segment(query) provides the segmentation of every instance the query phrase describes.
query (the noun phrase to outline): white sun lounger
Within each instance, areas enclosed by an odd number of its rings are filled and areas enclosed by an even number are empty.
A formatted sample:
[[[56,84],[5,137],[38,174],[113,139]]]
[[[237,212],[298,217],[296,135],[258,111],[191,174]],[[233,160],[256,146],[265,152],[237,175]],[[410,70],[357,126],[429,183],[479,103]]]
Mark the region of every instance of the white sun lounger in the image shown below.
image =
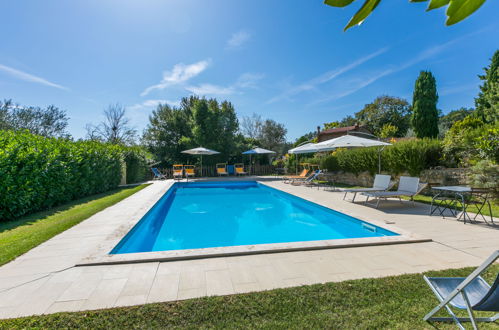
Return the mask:
[[[410,197],[414,205],[414,197],[418,194],[426,187],[427,183],[420,183],[419,178],[402,176],[400,178],[398,189],[397,191],[387,191],[367,192],[361,193],[367,197],[365,203],[367,204],[370,197],[377,199],[376,208],[378,208],[380,203],[381,199],[385,199],[392,197],[398,197],[400,201],[402,196]]]
[[[391,182],[391,176],[389,175],[385,175],[377,174],[374,180],[373,187],[369,188],[365,188],[349,189],[343,190],[345,193],[343,199],[344,201],[348,193],[353,193],[354,195],[352,200],[350,201],[354,202],[357,194],[358,193],[366,192],[385,191],[389,190],[394,184],[394,182]]]

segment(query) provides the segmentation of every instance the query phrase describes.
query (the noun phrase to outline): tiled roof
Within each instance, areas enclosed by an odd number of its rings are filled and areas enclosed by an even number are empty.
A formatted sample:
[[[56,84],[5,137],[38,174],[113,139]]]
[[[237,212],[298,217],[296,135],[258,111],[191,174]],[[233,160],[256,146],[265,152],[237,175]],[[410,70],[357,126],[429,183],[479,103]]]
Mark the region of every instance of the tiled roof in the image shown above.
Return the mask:
[[[337,133],[345,132],[360,129],[358,128],[362,128],[362,126],[359,126],[356,125],[352,126],[343,127],[328,129],[320,132],[320,134],[324,134]]]

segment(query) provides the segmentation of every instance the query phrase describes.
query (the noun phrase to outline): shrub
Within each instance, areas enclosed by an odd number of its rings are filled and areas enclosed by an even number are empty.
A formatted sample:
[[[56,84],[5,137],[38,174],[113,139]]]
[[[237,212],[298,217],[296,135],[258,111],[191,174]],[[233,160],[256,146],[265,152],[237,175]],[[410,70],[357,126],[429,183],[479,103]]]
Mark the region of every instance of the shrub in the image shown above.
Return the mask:
[[[138,146],[132,147],[124,147],[123,152],[124,160],[126,164],[126,184],[141,182],[145,180],[149,172],[148,164],[150,161],[151,157],[148,153]]]
[[[79,141],[75,142],[65,139],[47,138],[24,132],[0,131],[0,200],[0,220],[7,220],[16,218],[28,213],[48,208],[76,198],[109,190],[119,185],[121,179],[122,151],[119,147],[92,141]]]
[[[422,170],[441,165],[441,160],[442,150],[441,143],[435,139],[416,139],[412,140],[398,142],[391,146],[385,147],[381,153],[382,169],[392,174],[400,174],[406,172],[414,176],[418,176]],[[342,149],[325,158],[320,164],[329,171],[337,171],[339,170],[356,174],[367,171],[373,175],[378,172],[378,166],[379,148],[354,148],[352,149]]]
[[[481,160],[471,167],[471,172],[469,178],[470,184],[477,187],[491,188],[494,192],[495,199],[499,198],[499,165],[489,160]]]
[[[446,134],[443,143],[443,149],[445,158],[447,162],[463,166],[467,166],[480,159],[486,158],[497,162],[499,157],[499,131],[496,124],[486,124],[480,119],[469,116],[464,119],[456,122]]]

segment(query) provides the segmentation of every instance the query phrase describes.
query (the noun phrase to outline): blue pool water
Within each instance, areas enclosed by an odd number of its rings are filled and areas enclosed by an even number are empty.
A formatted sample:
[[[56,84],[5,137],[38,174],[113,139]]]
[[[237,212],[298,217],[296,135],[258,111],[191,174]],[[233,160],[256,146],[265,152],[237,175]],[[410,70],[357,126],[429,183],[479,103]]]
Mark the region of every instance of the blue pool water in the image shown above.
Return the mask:
[[[255,182],[209,182],[195,183],[176,183],[165,194],[111,252],[113,254],[190,249],[202,248],[289,242],[370,237],[393,236],[398,234],[286,193]]]

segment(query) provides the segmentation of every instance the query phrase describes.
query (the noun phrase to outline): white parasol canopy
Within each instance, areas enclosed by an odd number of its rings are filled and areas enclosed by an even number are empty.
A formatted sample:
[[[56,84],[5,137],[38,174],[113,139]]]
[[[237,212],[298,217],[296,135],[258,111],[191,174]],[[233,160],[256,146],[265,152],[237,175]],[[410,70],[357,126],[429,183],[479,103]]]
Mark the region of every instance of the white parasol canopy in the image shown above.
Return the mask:
[[[209,149],[203,147],[199,147],[197,148],[190,149],[188,150],[182,151],[182,153],[195,155],[199,155],[201,156],[200,160],[201,168],[201,176],[202,174],[203,169],[202,164],[202,156],[205,155],[210,155],[219,154],[220,152]]]
[[[328,140],[315,144],[315,147],[320,151],[328,151],[333,150],[337,148],[344,147],[366,147],[379,146],[383,146],[392,145],[389,143],[377,140],[363,138],[351,135],[345,135],[334,139]]]
[[[308,143],[303,145],[302,145],[289,150],[288,149],[288,153],[293,154],[299,154],[312,153],[319,152],[319,150],[314,143]]]

